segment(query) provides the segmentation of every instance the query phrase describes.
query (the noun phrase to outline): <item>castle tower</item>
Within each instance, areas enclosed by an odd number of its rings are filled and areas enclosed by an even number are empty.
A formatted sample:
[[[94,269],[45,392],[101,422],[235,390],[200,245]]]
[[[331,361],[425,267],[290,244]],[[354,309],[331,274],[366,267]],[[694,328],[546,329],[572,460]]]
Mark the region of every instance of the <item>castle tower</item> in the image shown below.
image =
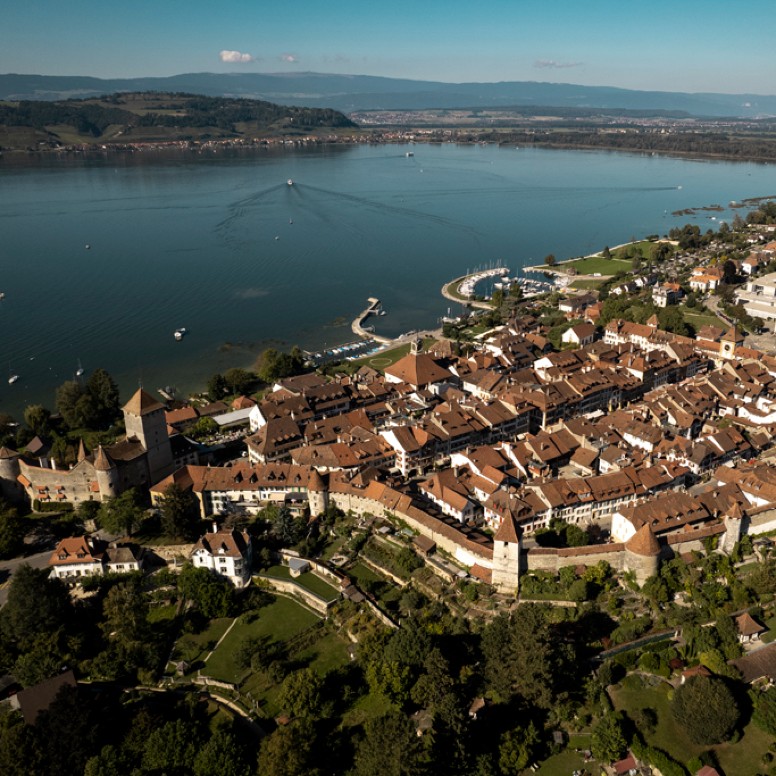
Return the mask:
[[[172,473],[174,462],[166,422],[164,405],[140,388],[123,408],[127,438],[136,438],[143,446],[146,451],[150,482],[155,483]]]
[[[81,438],[79,442],[77,457],[77,463],[80,463],[86,459],[86,451],[83,439]]]
[[[12,503],[20,503],[24,498],[24,491],[17,478],[18,478],[21,472],[19,463],[20,455],[18,452],[6,447],[0,447],[0,495],[5,499]]]
[[[328,506],[328,491],[321,475],[315,468],[312,468],[308,481],[308,502],[311,516],[316,517],[324,514]]]
[[[511,511],[507,510],[503,518],[500,526],[494,537],[492,581],[493,586],[500,592],[507,595],[517,596],[519,585],[520,543],[520,533]]]
[[[103,500],[117,496],[119,491],[119,483],[118,470],[115,463],[101,446],[99,446],[95,455],[94,462],[94,467],[101,498]]]
[[[731,554],[735,545],[741,538],[743,526],[743,522],[745,515],[739,503],[735,502],[733,505],[723,517],[723,520],[726,530],[720,541],[720,549],[727,555]]]
[[[649,577],[657,574],[659,566],[659,558],[661,550],[659,542],[651,530],[649,524],[644,524],[625,544],[625,568],[635,574],[637,584],[641,587]]]

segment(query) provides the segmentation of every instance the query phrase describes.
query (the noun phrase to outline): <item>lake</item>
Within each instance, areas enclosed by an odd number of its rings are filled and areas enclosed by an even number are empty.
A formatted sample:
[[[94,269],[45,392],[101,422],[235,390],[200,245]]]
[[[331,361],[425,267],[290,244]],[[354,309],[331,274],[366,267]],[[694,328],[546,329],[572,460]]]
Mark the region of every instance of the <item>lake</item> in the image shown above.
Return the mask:
[[[733,211],[673,217],[671,211],[776,194],[772,165],[699,161],[646,155],[473,146],[417,144],[413,146],[376,145],[121,155],[0,167],[0,292],[0,370],[21,376],[13,386],[0,376],[0,410],[20,416],[25,404],[39,402],[53,408],[56,386],[73,377],[80,361],[87,373],[101,365],[117,379],[125,399],[140,383],[150,391],[171,384],[183,391],[200,389],[211,374],[235,366],[250,366],[265,346],[317,349],[351,340],[350,322],[372,296],[380,297],[388,314],[376,320],[379,332],[390,336],[435,325],[450,305],[438,293],[445,282],[476,267],[502,261],[514,271],[553,252],[560,261],[691,221],[716,229],[710,216],[731,220]],[[178,343],[172,335],[181,326],[190,332]]]

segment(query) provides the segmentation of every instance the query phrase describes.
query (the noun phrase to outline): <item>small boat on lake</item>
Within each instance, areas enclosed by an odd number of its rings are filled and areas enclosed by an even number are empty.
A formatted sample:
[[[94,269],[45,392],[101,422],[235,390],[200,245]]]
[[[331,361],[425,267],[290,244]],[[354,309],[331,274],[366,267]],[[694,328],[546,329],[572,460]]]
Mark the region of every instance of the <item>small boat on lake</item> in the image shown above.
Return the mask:
[[[187,329],[183,326],[182,328],[176,329],[174,333],[174,337],[176,341],[181,341],[187,333]]]
[[[293,186],[294,185],[294,181],[293,180],[289,178],[287,181],[287,185],[289,186]]]
[[[82,376],[84,373],[84,369],[79,359],[77,369],[75,373],[78,377]]]

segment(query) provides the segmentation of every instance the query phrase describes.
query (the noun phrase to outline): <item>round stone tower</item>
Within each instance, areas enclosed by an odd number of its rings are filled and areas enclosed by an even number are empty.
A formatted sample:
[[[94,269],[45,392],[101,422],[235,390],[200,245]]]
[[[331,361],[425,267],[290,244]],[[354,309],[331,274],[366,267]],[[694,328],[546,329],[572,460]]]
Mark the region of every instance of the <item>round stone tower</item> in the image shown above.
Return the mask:
[[[95,455],[94,462],[94,468],[100,492],[101,501],[118,495],[119,486],[118,477],[118,470],[115,463],[101,446],[99,446]]]
[[[635,574],[637,584],[641,587],[649,577],[657,574],[659,566],[659,558],[661,550],[659,542],[651,530],[649,525],[645,523],[625,544],[625,568]]]
[[[324,514],[328,506],[328,491],[321,475],[315,468],[312,468],[308,481],[308,502],[311,516],[316,517]]]
[[[19,453],[7,447],[0,447],[0,494],[3,498],[12,503],[18,503],[22,501],[24,497],[24,491],[18,479],[21,472],[19,462],[21,457]]]

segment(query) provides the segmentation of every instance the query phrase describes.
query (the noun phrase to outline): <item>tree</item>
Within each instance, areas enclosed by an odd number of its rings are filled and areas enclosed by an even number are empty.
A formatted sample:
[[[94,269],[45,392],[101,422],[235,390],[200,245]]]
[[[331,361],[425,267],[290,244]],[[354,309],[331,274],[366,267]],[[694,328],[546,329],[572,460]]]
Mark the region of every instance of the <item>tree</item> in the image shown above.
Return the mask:
[[[39,634],[53,633],[66,624],[72,609],[66,587],[59,579],[50,579],[48,569],[34,569],[27,564],[22,564],[15,572],[12,578],[6,604],[0,611],[0,624],[4,636],[21,652],[29,648]]]
[[[6,505],[0,501],[0,559],[5,559],[14,557],[20,553],[24,545],[24,539],[26,531],[24,518],[20,518],[15,508]]]
[[[315,719],[319,717],[323,700],[323,681],[316,671],[309,667],[295,671],[288,675],[281,685],[277,700],[278,706],[297,718],[304,717]]]
[[[672,713],[677,723],[684,728],[692,741],[700,745],[710,745],[720,743],[729,739],[738,723],[740,714],[735,698],[724,681],[715,677],[693,676],[676,690],[672,704]]]
[[[533,758],[539,739],[539,735],[532,721],[525,727],[517,727],[503,734],[500,741],[499,752],[499,767],[502,774],[509,776],[516,774],[526,768]]]
[[[145,512],[138,502],[138,494],[134,488],[130,488],[119,495],[102,503],[97,516],[100,525],[112,534],[124,534],[131,535],[134,528],[139,527]]]
[[[313,747],[315,740],[315,729],[308,719],[295,720],[289,725],[278,728],[262,740],[258,760],[258,773],[262,776],[316,776],[321,772],[314,765]]]
[[[550,708],[561,691],[569,676],[573,675],[572,656],[567,645],[557,638],[553,632],[549,617],[550,611],[546,605],[526,604],[517,609],[511,616],[501,615],[493,619],[484,629],[482,639],[482,652],[485,659],[485,677],[488,687],[502,700],[509,700],[517,693],[530,703],[546,709]]]
[[[57,410],[68,427],[72,429],[83,428],[89,428],[94,421],[95,417],[91,401],[84,387],[76,381],[66,381],[57,389],[55,402]]]
[[[169,536],[191,539],[196,536],[199,517],[199,506],[196,496],[189,490],[181,488],[176,482],[166,488],[158,503],[161,514],[161,523],[164,533]]]
[[[551,253],[552,254],[549,254],[545,257],[544,262],[546,266],[552,267],[556,265],[556,259],[555,255]]]
[[[193,438],[200,440],[205,439],[217,433],[219,429],[218,423],[211,417],[204,416],[198,419],[191,428],[189,432]]]
[[[181,718],[168,722],[152,730],[146,742],[142,760],[144,772],[155,771],[170,771],[188,773],[192,771],[198,747],[199,732],[194,724]]]
[[[227,617],[233,612],[235,603],[234,588],[230,581],[224,577],[208,569],[189,565],[185,566],[178,576],[178,588],[182,595],[195,602],[204,616],[208,618]]]
[[[622,728],[622,715],[618,713],[608,712],[601,717],[592,729],[591,738],[591,749],[595,758],[603,762],[611,762],[619,759],[625,752],[627,745]]]
[[[236,394],[244,394],[248,392],[255,380],[255,376],[253,373],[241,368],[231,368],[224,373],[224,379],[231,393]]]
[[[207,394],[210,401],[218,401],[226,395],[228,391],[227,383],[223,375],[219,373],[215,373],[207,382]]]
[[[104,368],[96,368],[87,381],[86,390],[92,401],[93,411],[98,424],[107,426],[119,416],[119,389],[110,374]]]
[[[51,634],[45,633],[38,635],[19,656],[14,665],[13,673],[23,687],[30,687],[59,674],[68,661],[67,650],[65,644],[64,630],[60,629]]]
[[[272,534],[280,541],[283,546],[289,546],[294,544],[301,538],[300,522],[294,518],[289,509],[284,506],[279,509],[272,522]]]
[[[205,745],[200,750],[195,757],[193,770],[194,776],[212,776],[216,774],[220,776],[249,776],[252,772],[246,760],[243,748],[233,734],[227,730],[216,730]]]
[[[256,371],[260,379],[266,383],[272,383],[279,379],[301,373],[304,368],[304,355],[300,349],[295,346],[289,355],[273,348],[263,351],[256,364]]]
[[[365,737],[357,745],[355,755],[355,765],[352,776],[373,776],[377,774],[384,776],[415,776],[420,772],[421,756],[421,747],[412,722],[401,712],[392,711],[381,717],[368,720],[364,726]]]
[[[51,412],[40,404],[33,404],[26,407],[24,411],[24,421],[37,436],[45,436],[49,435],[51,430],[49,423]]]

